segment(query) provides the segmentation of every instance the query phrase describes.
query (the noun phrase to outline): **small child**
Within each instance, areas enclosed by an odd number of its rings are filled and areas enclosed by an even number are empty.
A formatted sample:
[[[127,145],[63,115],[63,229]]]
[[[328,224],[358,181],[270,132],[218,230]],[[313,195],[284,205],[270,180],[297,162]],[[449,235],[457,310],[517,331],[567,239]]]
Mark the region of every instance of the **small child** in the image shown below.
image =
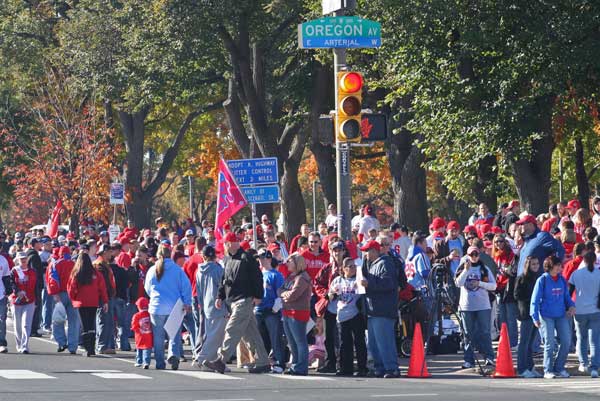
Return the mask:
[[[134,315],[132,321],[132,330],[135,334],[136,356],[136,362],[135,366],[139,367],[143,366],[144,369],[148,369],[151,361],[151,356],[153,345],[153,338],[151,321],[148,309],[149,302],[145,297],[141,297],[135,302],[139,312]]]
[[[316,369],[320,368],[324,363],[326,357],[325,338],[323,320],[322,318],[317,318],[315,325],[313,329],[313,334],[315,338],[315,343],[309,346],[309,366],[313,366],[316,361]]]

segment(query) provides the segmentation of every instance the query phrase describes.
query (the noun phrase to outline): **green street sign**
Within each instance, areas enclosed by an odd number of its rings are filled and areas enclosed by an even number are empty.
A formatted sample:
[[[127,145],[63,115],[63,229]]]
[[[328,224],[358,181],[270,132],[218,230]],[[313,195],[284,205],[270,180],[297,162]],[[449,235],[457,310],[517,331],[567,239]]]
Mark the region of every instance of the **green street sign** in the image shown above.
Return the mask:
[[[327,17],[314,20],[298,25],[298,38],[299,48],[375,48],[381,46],[381,24],[377,22],[354,16],[345,16],[343,17]]]

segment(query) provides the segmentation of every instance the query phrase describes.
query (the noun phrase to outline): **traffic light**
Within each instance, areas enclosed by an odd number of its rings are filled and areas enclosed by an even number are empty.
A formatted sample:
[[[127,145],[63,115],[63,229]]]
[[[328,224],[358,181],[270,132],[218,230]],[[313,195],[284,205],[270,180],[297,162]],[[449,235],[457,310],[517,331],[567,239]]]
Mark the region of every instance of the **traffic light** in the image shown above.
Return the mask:
[[[340,72],[337,74],[338,86],[337,100],[336,133],[336,137],[339,142],[360,142],[362,138],[361,133],[361,119],[362,97],[363,78],[361,74],[357,72]]]

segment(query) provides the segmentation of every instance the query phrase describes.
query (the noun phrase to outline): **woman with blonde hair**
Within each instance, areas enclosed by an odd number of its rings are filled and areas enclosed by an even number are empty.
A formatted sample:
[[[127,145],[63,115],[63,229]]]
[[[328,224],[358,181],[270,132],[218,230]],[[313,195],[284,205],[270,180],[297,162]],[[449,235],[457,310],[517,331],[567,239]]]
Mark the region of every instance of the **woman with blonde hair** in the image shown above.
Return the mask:
[[[171,248],[165,244],[161,244],[157,252],[157,261],[147,272],[145,283],[145,289],[150,298],[149,311],[151,318],[154,342],[156,369],[165,369],[164,346],[166,335],[164,326],[176,303],[181,300],[187,313],[191,311],[192,294],[190,282],[184,272],[171,258]],[[171,370],[177,370],[179,366],[181,343],[181,334],[178,330],[176,335],[169,339],[169,356],[167,360],[171,366]]]
[[[292,362],[290,368],[284,374],[306,376],[308,373],[308,346],[306,334],[307,323],[310,319],[310,302],[312,291],[312,285],[310,277],[306,271],[306,262],[303,256],[296,253],[289,256],[286,263],[290,275],[286,279],[283,285],[278,291],[278,295],[281,297],[283,305],[283,319],[284,329],[292,355]]]

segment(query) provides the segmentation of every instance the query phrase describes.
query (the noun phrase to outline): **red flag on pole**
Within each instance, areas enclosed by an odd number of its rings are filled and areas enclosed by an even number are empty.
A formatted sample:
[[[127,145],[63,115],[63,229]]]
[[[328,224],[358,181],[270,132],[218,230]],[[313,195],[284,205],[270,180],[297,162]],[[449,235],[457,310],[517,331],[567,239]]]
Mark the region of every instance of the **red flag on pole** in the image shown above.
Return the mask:
[[[47,235],[51,238],[56,238],[58,233],[58,229],[60,216],[60,212],[62,208],[62,201],[58,200],[56,205],[52,212],[47,229]]]
[[[218,241],[221,241],[224,235],[223,228],[227,220],[248,204],[236,181],[224,160],[220,158],[219,165],[218,188],[218,193],[215,228],[215,235]]]

